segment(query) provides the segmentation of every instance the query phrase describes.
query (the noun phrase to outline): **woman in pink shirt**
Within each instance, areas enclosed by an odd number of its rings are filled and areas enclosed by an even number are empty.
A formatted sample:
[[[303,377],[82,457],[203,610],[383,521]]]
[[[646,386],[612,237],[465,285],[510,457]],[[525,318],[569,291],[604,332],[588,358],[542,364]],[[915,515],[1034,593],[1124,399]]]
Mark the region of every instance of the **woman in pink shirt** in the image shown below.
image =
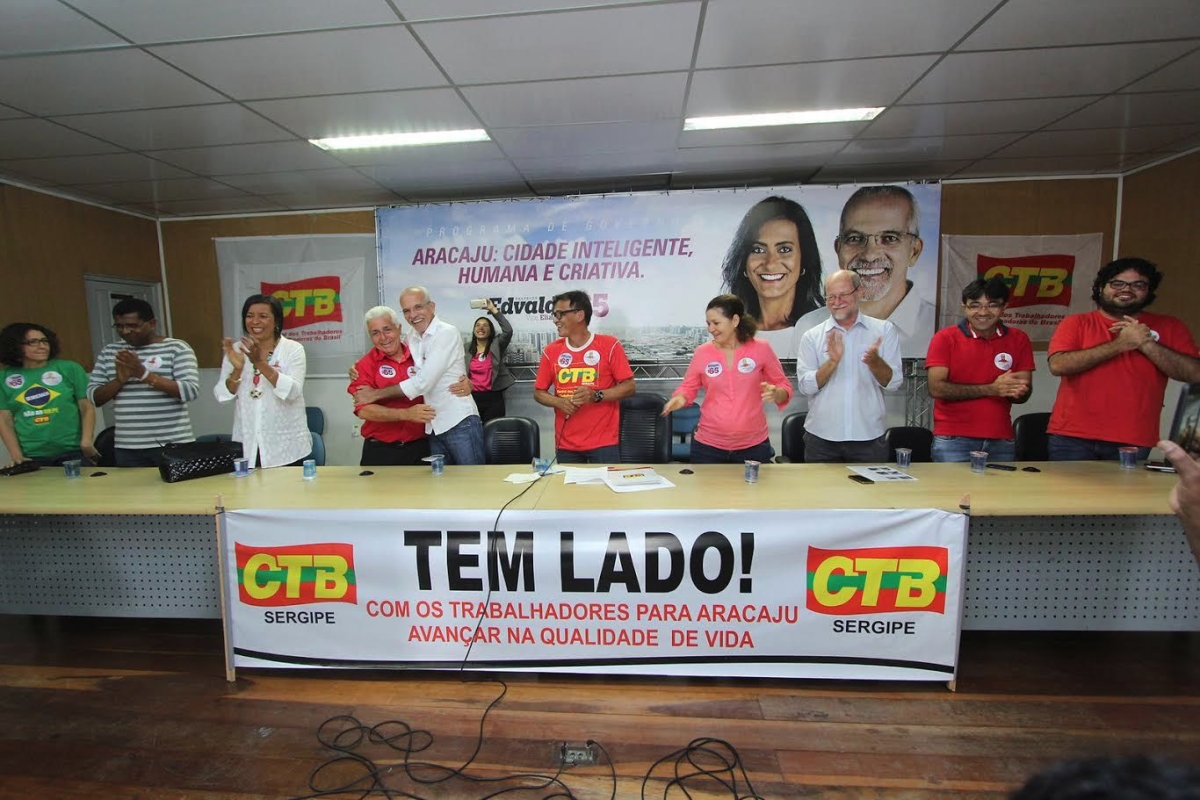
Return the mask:
[[[713,340],[696,349],[683,381],[663,409],[664,415],[691,404],[702,389],[705,395],[691,449],[691,463],[741,463],[745,460],[770,461],[773,455],[763,403],[774,402],[781,410],[791,401],[793,390],[771,345],[755,339],[756,321],[746,314],[743,301],[735,295],[725,294],[714,298],[706,308],[706,326]]]

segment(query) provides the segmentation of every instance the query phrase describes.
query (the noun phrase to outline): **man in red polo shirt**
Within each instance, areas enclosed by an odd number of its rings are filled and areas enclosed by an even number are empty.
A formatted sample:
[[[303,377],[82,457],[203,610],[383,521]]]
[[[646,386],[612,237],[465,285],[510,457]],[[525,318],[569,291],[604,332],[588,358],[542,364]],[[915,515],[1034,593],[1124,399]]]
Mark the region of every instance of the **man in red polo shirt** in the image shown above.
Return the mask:
[[[416,465],[430,453],[430,445],[425,433],[425,424],[434,418],[434,409],[419,398],[409,399],[402,394],[367,404],[355,404],[355,414],[364,421],[362,427],[363,444],[360,466]],[[415,363],[404,342],[398,314],[388,306],[376,306],[365,314],[366,327],[374,347],[353,366],[348,392],[352,397],[362,388],[379,389],[394,386],[415,374]]]
[[[1163,277],[1154,264],[1141,258],[1121,258],[1100,268],[1093,285],[1094,311],[1068,316],[1057,326],[1048,348],[1050,373],[1062,377],[1048,426],[1050,460],[1116,460],[1120,446],[1138,446],[1141,460],[1158,441],[1164,396],[1168,378],[1190,383],[1200,381],[1200,362],[1195,341],[1186,325],[1178,318],[1146,312]]]
[[[971,451],[986,451],[990,461],[1015,461],[1011,408],[1014,403],[1024,403],[1030,395],[1034,362],[1030,340],[1024,332],[1004,325],[1001,321],[1009,296],[1008,286],[1000,278],[982,279],[967,284],[962,294],[965,317],[958,325],[939,330],[931,340],[926,359],[929,393],[934,399],[934,440],[932,455],[936,462],[969,462]]]

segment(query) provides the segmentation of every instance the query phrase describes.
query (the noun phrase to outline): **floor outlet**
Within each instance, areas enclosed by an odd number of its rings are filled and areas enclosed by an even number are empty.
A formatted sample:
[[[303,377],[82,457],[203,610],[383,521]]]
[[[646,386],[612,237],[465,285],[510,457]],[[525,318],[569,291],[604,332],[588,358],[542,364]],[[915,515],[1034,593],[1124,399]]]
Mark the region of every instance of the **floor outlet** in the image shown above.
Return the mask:
[[[562,743],[557,750],[559,764],[565,767],[594,765],[596,761],[596,750],[589,744],[574,744]]]

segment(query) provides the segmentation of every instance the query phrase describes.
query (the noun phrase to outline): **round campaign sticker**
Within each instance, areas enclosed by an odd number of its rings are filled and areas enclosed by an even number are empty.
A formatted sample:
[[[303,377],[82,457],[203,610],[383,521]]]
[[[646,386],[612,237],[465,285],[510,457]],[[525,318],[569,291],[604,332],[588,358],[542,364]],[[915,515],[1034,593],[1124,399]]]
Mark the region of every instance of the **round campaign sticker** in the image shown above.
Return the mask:
[[[594,350],[588,350],[584,355],[584,362],[589,366],[596,366],[600,360],[600,354]]]
[[[42,376],[42,383],[48,386],[54,386],[58,385],[62,382],[63,378],[61,374],[55,371],[45,371]]]
[[[756,362],[751,357],[745,357],[740,359],[737,365],[738,371],[743,374],[748,374],[754,371],[756,367]]]
[[[384,378],[390,379],[395,377],[397,373],[396,370],[393,366],[384,364],[379,367],[379,375]]]
[[[1013,365],[1013,360],[1011,355],[1005,352],[997,353],[994,359],[994,364],[998,369],[1006,371],[1011,369]]]
[[[573,355],[568,352],[562,352],[558,358],[558,366],[561,368],[566,368],[572,365],[573,359]]]
[[[25,393],[24,402],[28,405],[34,408],[40,408],[48,403],[52,399],[50,391],[44,387],[36,386],[31,388]]]
[[[25,384],[24,376],[19,374],[12,374],[7,377],[5,382],[8,387],[12,389],[19,389]]]
[[[705,373],[710,377],[718,377],[723,371],[722,363],[715,361],[708,363],[705,368]]]
[[[158,370],[162,365],[162,358],[158,355],[152,355],[142,361],[144,367],[152,371]]]
[[[408,378],[412,378],[416,376],[417,372],[415,365],[407,367],[407,374],[406,372]]]

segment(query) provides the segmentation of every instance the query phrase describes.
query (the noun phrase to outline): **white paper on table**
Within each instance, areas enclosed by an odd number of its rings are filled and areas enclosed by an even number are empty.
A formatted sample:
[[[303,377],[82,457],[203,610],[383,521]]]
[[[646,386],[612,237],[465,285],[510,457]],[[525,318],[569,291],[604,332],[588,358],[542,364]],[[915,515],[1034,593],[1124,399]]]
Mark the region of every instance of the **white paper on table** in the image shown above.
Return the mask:
[[[603,482],[613,491],[619,493],[623,493],[655,490],[669,488],[675,488],[675,484],[660,475],[658,475],[659,481],[655,483],[624,485],[616,485],[606,480]]]
[[[569,467],[565,468],[564,484],[599,485],[604,485],[604,477],[607,472],[607,467],[593,468]]]
[[[533,472],[523,473],[517,472],[519,473],[513,473],[507,476],[504,481],[515,484],[522,484],[534,482],[541,476],[537,473]]]
[[[846,467],[851,471],[868,478],[875,482],[908,481],[917,481],[917,478],[894,467],[885,465],[877,466],[852,466]]]

